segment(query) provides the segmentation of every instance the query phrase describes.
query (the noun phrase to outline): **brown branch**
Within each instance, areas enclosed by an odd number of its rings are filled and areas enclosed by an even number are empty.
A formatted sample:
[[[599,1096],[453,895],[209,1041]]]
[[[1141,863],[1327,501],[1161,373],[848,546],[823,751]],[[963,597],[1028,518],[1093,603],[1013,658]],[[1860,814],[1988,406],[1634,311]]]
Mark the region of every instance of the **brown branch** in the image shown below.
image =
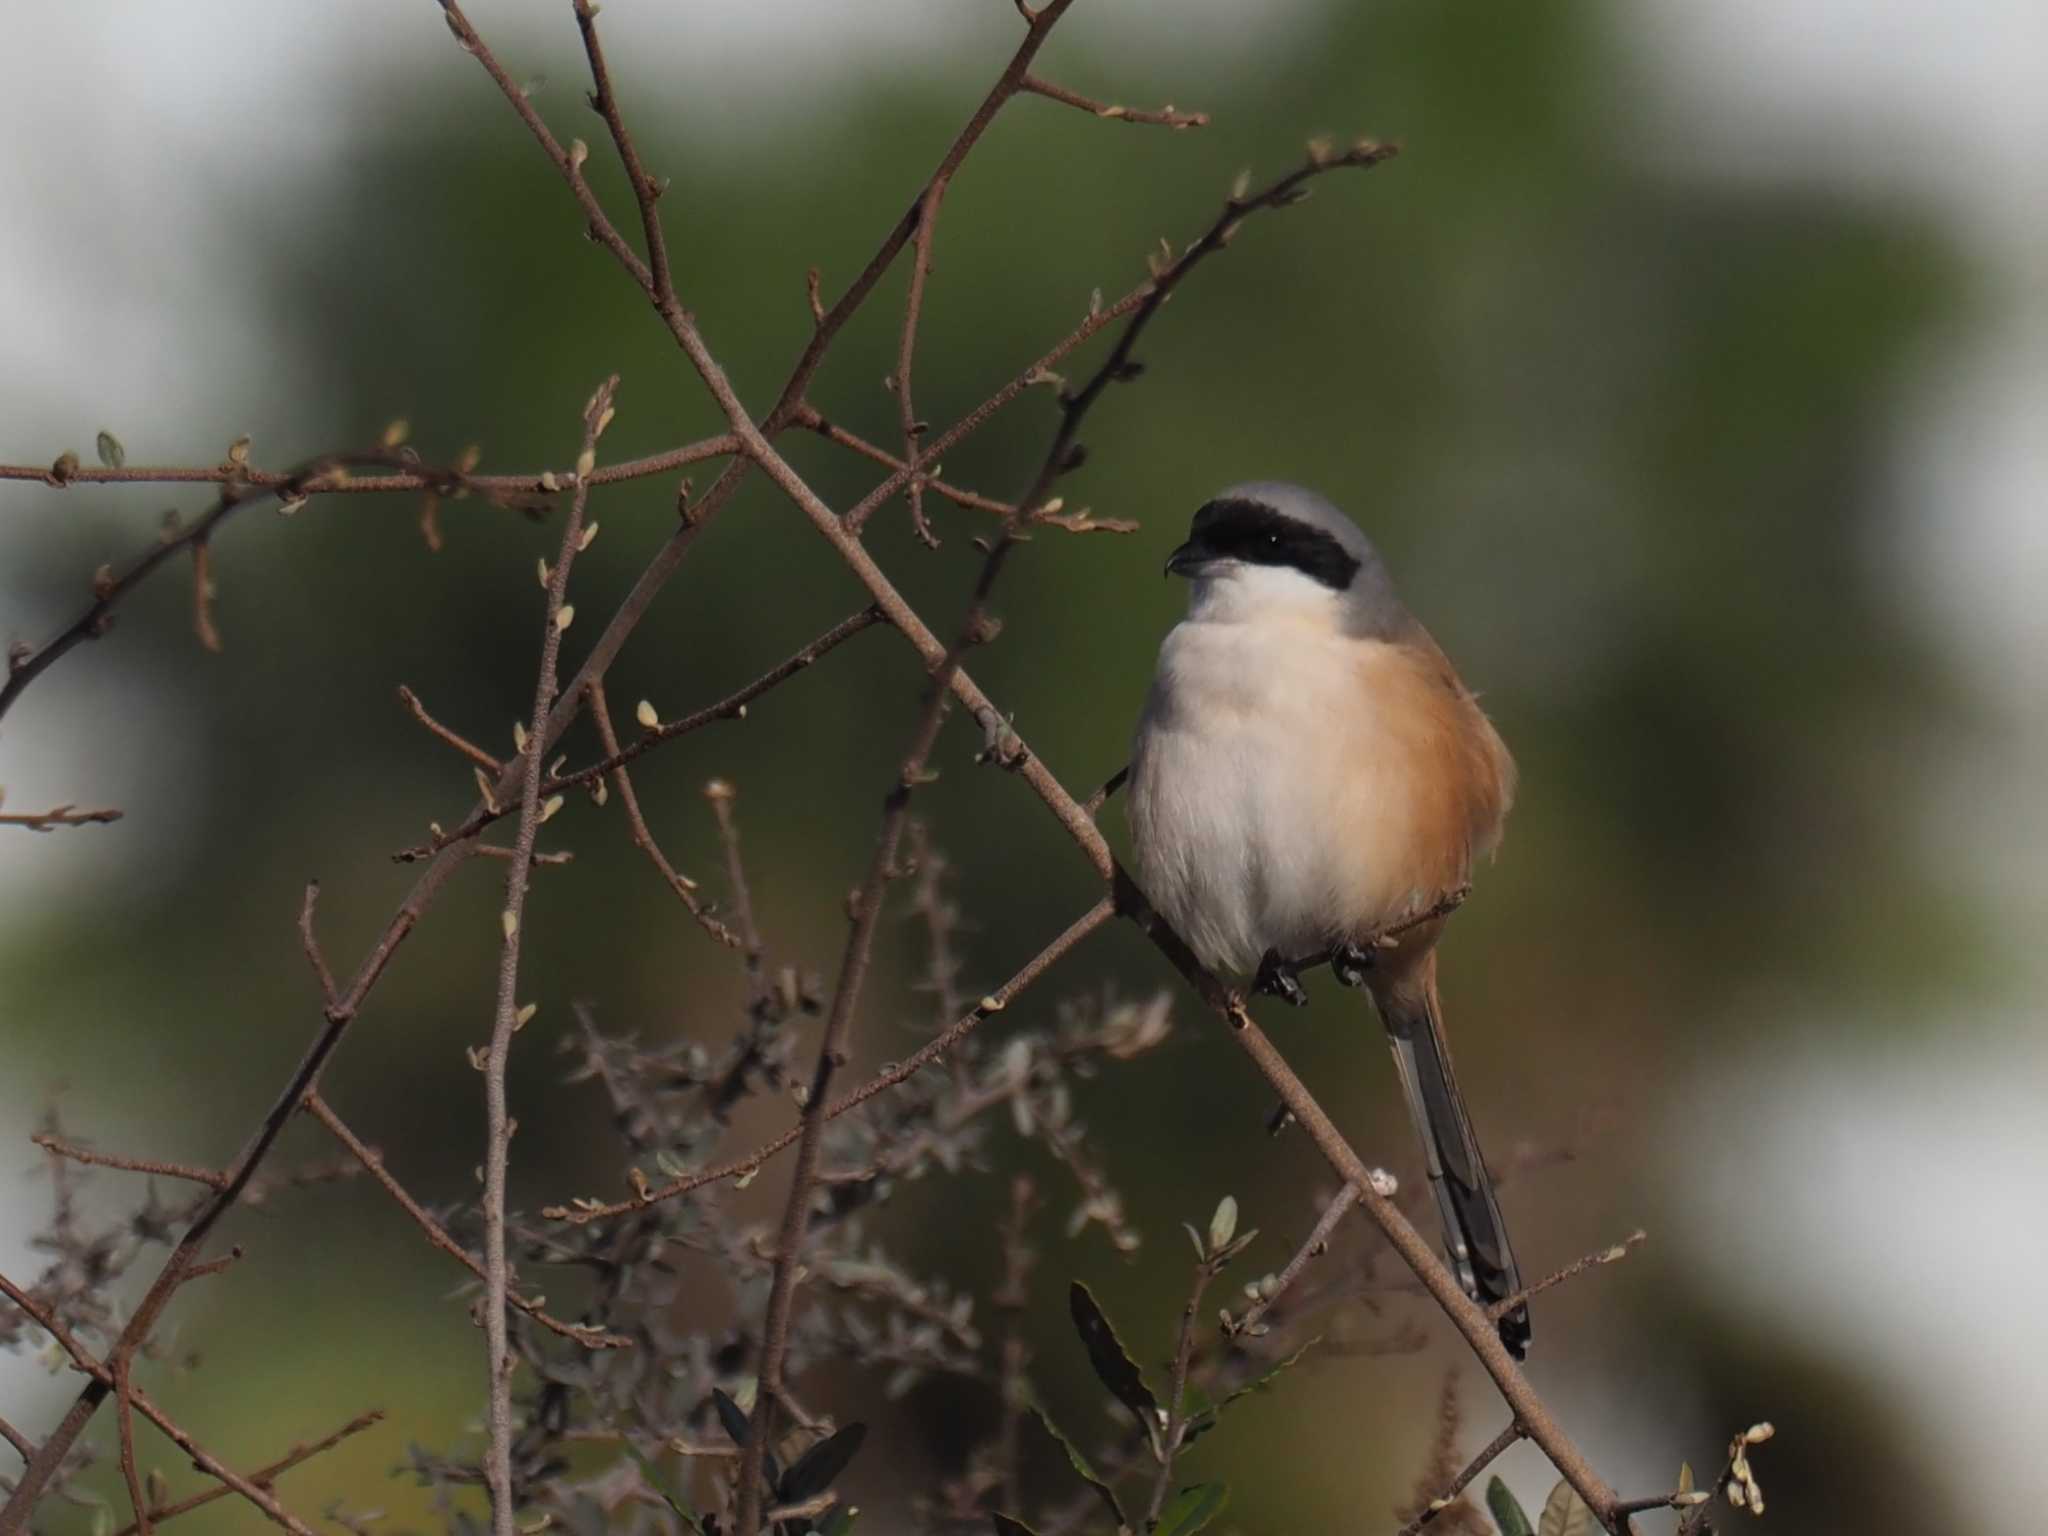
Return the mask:
[[[741,938],[708,911],[696,894],[696,882],[680,874],[665,856],[648,827],[624,763],[614,767],[611,777],[620,794],[635,845],[640,847],[696,923],[716,941],[729,947],[740,947]],[[616,759],[622,756],[601,682],[593,681],[586,685],[589,715],[599,735],[606,757]]]
[[[876,1074],[861,1086],[830,1105],[823,1118],[833,1120],[911,1077],[941,1058],[984,1021],[1004,1009],[1085,938],[1107,924],[1116,913],[1106,897],[1073,922],[1002,985],[984,997],[957,1021],[899,1062]],[[767,1160],[797,1141],[800,1127],[794,1126],[740,1158],[692,1172],[661,1186],[648,1188],[631,1199],[610,1205],[588,1200],[544,1209],[545,1216],[581,1224],[635,1212],[717,1182],[753,1175]]]
[[[1213,1255],[1197,1263],[1194,1281],[1182,1314],[1171,1373],[1166,1416],[1154,1442],[1159,1467],[1153,1483],[1146,1519],[1148,1530],[1156,1524],[1172,1487],[1174,1466],[1184,1443],[1189,1421],[1183,1410],[1187,1383],[1194,1347],[1195,1325],[1205,1291],[1221,1266]],[[1154,1434],[1154,1425],[1144,1425],[1148,1438]]]
[[[1269,1288],[1262,1286],[1258,1297],[1244,1313],[1223,1323],[1224,1332],[1231,1337],[1248,1334],[1257,1337],[1264,1315],[1298,1279],[1310,1262],[1327,1251],[1329,1239],[1342,1218],[1360,1198],[1355,1187],[1346,1184],[1328,1203],[1312,1231]]]
[[[191,543],[192,558],[194,625],[195,635],[204,650],[217,654],[223,650],[222,641],[213,616],[214,585],[211,572],[211,547],[208,539],[200,538]]]
[[[1021,83],[1024,90],[1090,113],[1101,118],[1143,125],[1163,126],[1176,130],[1208,126],[1210,115],[1202,112],[1185,113],[1177,111],[1170,102],[1158,110],[1135,109],[1119,105],[1102,103],[1033,75],[1027,75]]]
[[[155,1404],[146,1392],[123,1381],[125,1332],[109,1359],[123,1362],[118,1370],[93,1357],[54,1314],[0,1274],[0,1292],[59,1345],[97,1390],[96,1403],[118,1389],[124,1407],[131,1404],[183,1450],[198,1468],[254,1504],[275,1523],[298,1536],[315,1536],[311,1529],[289,1513],[266,1490],[219,1462]],[[0,1517],[8,1516],[19,1505],[24,1520],[41,1485],[30,1481],[49,1462],[64,1427],[63,1423],[34,1453]],[[132,1428],[124,1434],[124,1458],[132,1467]],[[66,1439],[55,1453],[59,1460],[72,1442]],[[146,1506],[138,1506],[138,1518],[144,1516]],[[131,1488],[139,1492],[139,1485],[131,1481]]]
[[[518,1026],[517,988],[522,942],[521,929],[540,819],[541,762],[558,688],[557,664],[562,637],[574,615],[565,598],[571,569],[580,549],[589,487],[582,477],[594,467],[597,442],[611,418],[615,375],[599,386],[585,406],[577,485],[547,588],[531,718],[523,749],[522,786],[514,854],[508,863],[494,1019],[485,1066],[487,1133],[483,1193],[486,1345],[489,1401],[485,1474],[491,1502],[494,1536],[514,1536],[515,1516],[511,1458],[513,1434],[511,1380],[516,1361],[509,1349],[508,1307],[511,1290],[506,1245],[506,1198],[510,1145],[514,1129],[507,1105],[506,1076],[512,1038]]]
[[[210,466],[68,466],[60,476],[50,466],[0,464],[0,481],[35,481],[58,489],[77,484],[206,484],[241,487],[260,492],[286,491],[310,496],[373,495],[426,491],[443,497],[473,493],[494,501],[550,492],[549,481],[567,482],[569,471],[549,470],[477,475],[457,470],[424,467],[379,475],[348,475],[329,483],[303,484],[303,470],[267,470],[232,461]],[[731,434],[720,434],[657,453],[610,464],[593,473],[590,484],[598,486],[663,475],[710,459],[730,455],[739,446]],[[363,455],[352,462],[384,462],[385,455]]]
[[[806,401],[798,409],[795,424],[892,471],[901,471],[908,477],[908,465],[884,449],[825,417]],[[947,482],[931,471],[920,469],[920,478],[923,486],[960,506],[1001,516],[1008,515],[1014,510],[1009,504]]]
[[[116,1403],[119,1465],[129,1498],[139,1536],[153,1536],[149,1515],[149,1499],[145,1491],[135,1455],[134,1436],[134,1394],[128,1362],[119,1361],[112,1372]]]
[[[83,1164],[194,1182],[215,1190],[223,1189],[228,1176],[220,1171],[174,1162],[127,1157],[101,1152],[65,1141],[49,1133],[36,1133],[29,1138],[33,1144],[49,1153]]]
[[[423,728],[475,765],[495,777],[504,771],[504,765],[495,757],[434,718],[410,686],[400,684],[397,691],[400,701]]]
[[[595,88],[591,103],[605,120],[640,210],[647,253],[648,287],[657,294],[674,292],[663,230],[655,205],[664,190],[646,170],[621,115],[595,23],[598,7],[585,0],[575,0],[574,9]]]
[[[1454,1503],[1483,1470],[1526,1435],[1520,1421],[1509,1424],[1461,1470],[1445,1489],[1419,1513],[1402,1527],[1397,1536],[1414,1536]]]
[[[913,246],[908,290],[899,340],[897,363],[893,384],[898,401],[904,464],[907,475],[907,498],[914,532],[930,548],[939,544],[926,519],[919,439],[929,426],[917,418],[912,393],[912,376],[917,330],[921,317],[939,210],[949,179],[936,176],[924,191]]]
[[[121,820],[125,813],[119,809],[107,808],[80,810],[69,802],[46,811],[35,813],[0,813],[0,825],[21,826],[37,832],[47,832],[59,826],[76,826],[97,823],[105,824]]]
[[[929,778],[928,763],[951,702],[947,684],[971,635],[963,635],[932,679],[916,725],[893,784],[884,797],[879,832],[869,866],[854,902],[853,916],[799,1128],[795,1165],[779,1228],[765,1320],[752,1432],[741,1461],[735,1528],[739,1536],[757,1536],[761,1528],[761,1466],[781,1402],[791,1319],[805,1233],[815,1188],[831,1078],[848,1061],[852,1021],[869,969],[873,937],[889,882],[896,874],[898,852],[912,794]]]
[[[1589,1269],[1618,1262],[1647,1239],[1647,1233],[1639,1228],[1619,1243],[1586,1255],[1557,1271],[1488,1307],[1488,1315],[1497,1320],[1524,1304],[1531,1297],[1573,1278]]]
[[[322,1025],[283,1088],[228,1170],[225,1183],[199,1210],[134,1309],[109,1358],[131,1357],[149,1336],[161,1311],[195,1266],[217,1221],[240,1200],[305,1094],[313,1086],[386,966],[465,855],[452,849],[420,876],[359,966],[346,993],[336,997],[328,979]],[[36,1501],[108,1393],[111,1379],[95,1374],[45,1440],[0,1511],[0,1536],[19,1536]],[[309,941],[312,893],[301,916]],[[142,1408],[145,1400],[138,1388],[135,1403]],[[304,1530],[286,1514],[291,1529]]]
[[[247,1475],[247,1481],[265,1488],[279,1476],[382,1421],[386,1414],[379,1408],[363,1414],[317,1442],[293,1446],[284,1456]],[[150,1511],[150,1518],[159,1524],[226,1497],[233,1490],[225,1484],[199,1492],[172,1504],[160,1505]],[[114,1532],[112,1536],[139,1536],[138,1524],[133,1523]]]
[[[880,611],[872,606],[850,615],[751,682],[713,704],[678,719],[649,728],[639,739],[578,770],[545,778],[540,789],[544,797],[589,784],[636,760],[659,745],[723,720],[745,719],[750,703],[806,669],[843,642],[882,619]],[[497,803],[480,807],[452,832],[442,834],[431,843],[400,851],[392,857],[401,862],[416,862],[472,838],[475,834],[513,811],[513,806]],[[597,675],[599,670],[586,667],[578,676]],[[518,772],[517,760],[504,771]]]
[[[486,1278],[485,1268],[391,1175],[380,1152],[363,1142],[318,1092],[308,1093],[303,1107],[319,1121],[422,1231],[431,1245],[458,1261],[480,1281]],[[633,1348],[632,1339],[593,1326],[565,1322],[549,1314],[537,1301],[510,1292],[508,1302],[540,1325],[589,1349]]]
[[[1053,366],[1081,345],[1138,308],[1146,299],[1152,287],[1149,281],[1112,303],[1092,310],[1063,339],[939,435],[923,450],[926,462],[938,460],[1030,388],[1055,381]],[[858,532],[873,513],[897,494],[909,480],[909,466],[901,466],[845,513],[846,527]],[[1016,510],[1013,504],[1001,504],[1006,514]]]
[[[33,1443],[17,1428],[3,1417],[0,1417],[0,1438],[4,1438],[14,1449],[25,1464],[34,1458],[36,1448]]]

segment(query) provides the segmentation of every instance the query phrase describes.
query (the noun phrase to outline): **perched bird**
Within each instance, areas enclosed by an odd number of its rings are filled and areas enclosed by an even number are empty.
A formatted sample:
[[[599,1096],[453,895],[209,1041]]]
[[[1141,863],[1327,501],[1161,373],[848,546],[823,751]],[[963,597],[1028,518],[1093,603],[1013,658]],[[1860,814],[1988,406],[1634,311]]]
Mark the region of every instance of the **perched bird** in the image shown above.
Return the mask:
[[[1151,902],[1209,967],[1304,1005],[1297,969],[1327,957],[1340,981],[1369,990],[1388,1034],[1444,1224],[1447,1248],[1465,1291],[1483,1305],[1515,1295],[1522,1286],[1499,1206],[1452,1068],[1436,983],[1440,916],[1406,929],[1383,948],[1374,938],[1464,887],[1476,860],[1495,851],[1515,787],[1515,767],[1504,744],[1439,647],[1400,601],[1377,551],[1357,526],[1321,495],[1288,483],[1234,485],[1201,507],[1165,570],[1191,582],[1188,614],[1166,637],[1134,740],[1127,799],[1138,881]],[[1526,1305],[1499,1319],[1502,1341],[1520,1359],[1530,1338]]]

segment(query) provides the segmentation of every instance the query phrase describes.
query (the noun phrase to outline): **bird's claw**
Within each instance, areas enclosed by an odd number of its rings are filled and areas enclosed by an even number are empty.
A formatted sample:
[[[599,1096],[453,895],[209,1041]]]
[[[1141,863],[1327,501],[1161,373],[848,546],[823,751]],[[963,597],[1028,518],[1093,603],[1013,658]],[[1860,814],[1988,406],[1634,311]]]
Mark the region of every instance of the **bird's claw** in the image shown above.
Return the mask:
[[[1331,951],[1330,966],[1333,975],[1343,985],[1356,988],[1366,986],[1369,972],[1375,967],[1376,955],[1373,949],[1346,942]]]
[[[1269,950],[1262,959],[1253,984],[1254,991],[1260,994],[1280,997],[1295,1008],[1308,1006],[1309,999],[1298,978],[1298,967],[1280,956],[1277,950]]]

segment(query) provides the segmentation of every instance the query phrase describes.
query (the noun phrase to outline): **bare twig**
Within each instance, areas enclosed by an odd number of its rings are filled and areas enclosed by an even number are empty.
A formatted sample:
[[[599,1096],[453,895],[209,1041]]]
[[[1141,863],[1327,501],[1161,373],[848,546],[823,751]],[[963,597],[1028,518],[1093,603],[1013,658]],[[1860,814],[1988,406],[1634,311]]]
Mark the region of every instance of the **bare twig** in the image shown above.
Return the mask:
[[[128,1157],[101,1152],[66,1141],[48,1133],[36,1133],[29,1138],[34,1145],[52,1154],[83,1164],[195,1182],[215,1190],[224,1188],[228,1176],[219,1171],[175,1162]]]
[[[1519,1422],[1512,1422],[1481,1450],[1424,1509],[1402,1527],[1397,1536],[1414,1536],[1454,1503],[1468,1486],[1492,1463],[1527,1434]]]
[[[1050,969],[1053,964],[1115,915],[1109,899],[1103,898],[1042,949],[1015,974],[934,1039],[830,1105],[822,1117],[829,1122],[912,1077],[942,1057],[984,1021],[1005,1008]],[[571,1205],[544,1208],[543,1215],[579,1224],[628,1214],[727,1179],[751,1176],[769,1159],[798,1140],[801,1126],[794,1126],[742,1157],[683,1175],[664,1185],[650,1187],[627,1200],[611,1204],[581,1200]]]
[[[1589,1269],[1618,1262],[1647,1239],[1647,1233],[1639,1228],[1619,1243],[1586,1255],[1557,1271],[1488,1307],[1488,1315],[1497,1320],[1524,1304],[1529,1298],[1575,1277]]]
[[[565,600],[570,572],[580,548],[589,487],[581,477],[594,467],[597,442],[611,417],[616,375],[599,386],[586,405],[576,490],[547,588],[532,715],[523,746],[522,787],[514,856],[508,864],[494,1020],[485,1066],[487,1128],[484,1195],[488,1429],[485,1469],[495,1536],[515,1536],[515,1514],[511,1462],[511,1377],[516,1362],[509,1349],[508,1304],[511,1289],[506,1247],[506,1186],[513,1124],[507,1107],[506,1078],[511,1042],[518,1025],[517,988],[521,950],[521,928],[531,872],[531,859],[541,819],[541,762],[558,687],[557,662],[562,636],[574,614]]]
[[[848,1060],[852,1021],[869,969],[873,937],[888,883],[895,876],[898,852],[912,794],[929,777],[927,765],[950,704],[946,674],[933,679],[895,780],[884,797],[880,829],[868,869],[854,902],[853,917],[801,1121],[794,1169],[780,1224],[765,1322],[752,1434],[741,1461],[735,1528],[739,1536],[757,1536],[761,1526],[761,1465],[781,1402],[790,1323],[804,1234],[816,1182],[830,1079]],[[957,667],[958,646],[941,666],[942,675]]]
[[[1338,1224],[1359,1198],[1357,1188],[1346,1184],[1328,1203],[1311,1233],[1270,1286],[1261,1286],[1258,1298],[1244,1313],[1225,1322],[1225,1331],[1233,1337],[1242,1334],[1256,1334],[1266,1313],[1295,1282],[1310,1263],[1327,1251],[1329,1239]]]
[[[1102,103],[1033,75],[1027,75],[1021,84],[1025,90],[1103,118],[1135,124],[1163,126],[1176,130],[1207,126],[1210,121],[1209,115],[1202,112],[1183,113],[1177,110],[1169,103],[1157,110],[1135,109],[1119,105]]]
[[[380,1153],[363,1142],[319,1093],[313,1091],[304,1100],[304,1109],[322,1124],[421,1230],[431,1245],[455,1259],[480,1280],[486,1279],[485,1268],[391,1175]],[[549,1314],[540,1304],[515,1292],[508,1292],[508,1302],[548,1330],[590,1349],[632,1348],[632,1339],[593,1326],[566,1322]]]
[[[0,825],[20,826],[38,832],[46,832],[60,826],[77,826],[96,823],[105,824],[121,820],[125,813],[119,809],[109,808],[81,810],[68,803],[43,812],[31,813],[0,813]]]
[[[646,822],[626,768],[622,762],[612,770],[611,778],[620,794],[635,845],[642,850],[693,919],[712,939],[731,948],[740,946],[740,936],[707,910],[696,894],[696,882],[680,874],[662,852]],[[622,756],[601,682],[593,681],[586,686],[590,715],[607,758],[617,759]]]
[[[4,1438],[14,1449],[25,1464],[35,1456],[35,1446],[21,1431],[3,1417],[0,1417],[0,1438]]]
[[[491,754],[435,719],[410,687],[401,684],[397,690],[400,701],[423,728],[493,777],[504,772],[504,764]]]
[[[379,1409],[365,1413],[318,1441],[294,1446],[283,1456],[247,1475],[247,1481],[259,1487],[268,1487],[276,1478],[383,1420],[385,1411]],[[159,1524],[226,1497],[233,1490],[226,1485],[207,1489],[171,1504],[160,1505],[150,1511],[150,1518]],[[138,1524],[131,1524],[115,1532],[112,1536],[139,1536]]]
[[[660,745],[722,720],[745,719],[750,703],[806,669],[843,642],[881,620],[880,612],[871,606],[850,615],[751,682],[709,706],[646,730],[642,736],[591,765],[544,779],[540,792],[544,798],[571,788],[587,785],[634,761]],[[452,832],[445,833],[430,844],[404,850],[393,856],[401,862],[417,862],[472,837],[480,830],[514,811],[510,804],[482,805]],[[598,676],[591,668],[578,675]],[[517,759],[509,768],[517,772]]]

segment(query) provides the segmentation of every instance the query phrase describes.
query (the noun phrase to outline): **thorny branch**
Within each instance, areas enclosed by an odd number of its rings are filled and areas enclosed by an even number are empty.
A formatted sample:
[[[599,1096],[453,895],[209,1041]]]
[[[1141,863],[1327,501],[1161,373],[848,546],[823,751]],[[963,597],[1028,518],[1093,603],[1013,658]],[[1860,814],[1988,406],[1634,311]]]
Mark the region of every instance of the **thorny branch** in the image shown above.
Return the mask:
[[[540,769],[548,722],[558,694],[557,662],[562,638],[575,614],[566,597],[571,568],[582,547],[589,486],[585,478],[594,468],[597,444],[613,413],[614,377],[599,386],[586,405],[576,487],[558,553],[547,584],[533,708],[521,747],[524,764],[518,828],[507,872],[495,1014],[485,1065],[487,1127],[484,1190],[485,1249],[484,1254],[489,1441],[486,1466],[496,1536],[513,1536],[515,1509],[511,1464],[511,1376],[516,1363],[508,1347],[508,1300],[511,1290],[506,1248],[506,1191],[510,1144],[515,1129],[507,1104],[506,1075],[513,1034],[524,1021],[517,996],[523,918],[538,828],[544,818]],[[546,801],[548,815],[562,802]]]
[[[644,167],[622,117],[587,0],[575,6],[600,111],[632,185],[647,255],[639,255],[611,221],[583,175],[587,148],[558,141],[452,0],[441,0],[450,30],[484,68],[567,183],[593,234],[642,290],[728,419],[729,433],[630,465],[593,468],[604,390],[587,415],[584,451],[574,476],[490,477],[406,467],[396,474],[355,480],[336,457],[275,477],[248,469],[244,455],[218,471],[162,472],[153,478],[211,480],[224,488],[213,510],[96,587],[94,606],[53,642],[12,656],[0,712],[65,649],[103,633],[115,603],[178,549],[204,550],[217,524],[258,492],[290,504],[325,491],[387,489],[522,499],[574,485],[569,527],[552,573],[535,710],[518,758],[504,765],[475,749],[495,781],[459,833],[424,850],[433,859],[342,993],[312,939],[313,889],[301,924],[323,988],[325,1025],[249,1145],[225,1171],[102,1366],[83,1364],[94,1380],[36,1453],[0,1520],[0,1536],[14,1536],[40,1489],[110,1388],[151,1417],[147,1396],[125,1384],[125,1371],[169,1295],[195,1271],[208,1231],[244,1188],[290,1114],[313,1097],[319,1074],[396,949],[468,850],[460,841],[516,801],[520,828],[509,863],[497,1008],[486,1072],[490,1123],[485,1205],[492,1432],[487,1464],[496,1529],[509,1533],[513,1517],[505,1310],[512,1298],[505,1250],[504,1173],[511,1126],[503,1101],[504,1060],[520,1014],[515,1000],[520,920],[541,808],[566,785],[624,771],[626,759],[695,725],[677,721],[568,778],[544,777],[539,764],[565,724],[600,680],[706,521],[727,505],[744,474],[757,466],[801,508],[874,599],[840,639],[879,618],[899,631],[923,659],[931,690],[894,788],[854,918],[801,1122],[745,1159],[692,1173],[612,1207],[586,1201],[559,1213],[578,1223],[637,1211],[720,1178],[746,1173],[793,1140],[800,1150],[777,1246],[754,1438],[743,1461],[740,1530],[751,1536],[763,1514],[759,1464],[777,1407],[791,1409],[777,1339],[786,1339],[822,1125],[936,1059],[1117,911],[1135,920],[1216,1011],[1372,1220],[1465,1337],[1515,1412],[1515,1428],[1538,1442],[1611,1530],[1623,1529],[1627,1512],[1588,1466],[1503,1351],[1483,1311],[1470,1302],[1231,993],[1198,964],[1117,867],[1092,819],[1106,793],[1077,803],[960,666],[966,649],[990,636],[984,604],[1010,551],[1033,524],[1107,528],[1046,498],[1055,480],[1081,463],[1080,424],[1108,384],[1137,377],[1136,345],[1153,316],[1197,264],[1230,242],[1249,214],[1298,202],[1311,178],[1338,167],[1371,167],[1394,151],[1368,142],[1341,152],[1314,145],[1306,164],[1254,195],[1242,182],[1212,224],[1177,256],[1167,248],[1146,282],[1112,305],[1095,307],[1047,356],[945,432],[929,439],[910,402],[911,355],[938,205],[949,183],[1002,106],[1019,94],[1038,94],[1105,117],[1192,127],[1201,114],[1136,112],[1091,101],[1033,76],[1030,65],[1071,0],[1017,6],[1027,31],[1006,68],[865,268],[828,309],[812,284],[813,332],[773,407],[757,421],[744,408],[677,295],[655,203],[662,189]],[[949,695],[967,707],[1002,764],[1023,778],[1114,890],[988,998],[914,1055],[833,1104],[825,1093],[844,1059],[884,888],[893,874],[907,803],[936,741]],[[722,455],[733,460],[653,559],[566,688],[553,685],[567,579],[590,487]],[[866,517],[907,487],[916,519],[928,488],[1002,516],[955,643],[941,643],[858,541]],[[804,396],[831,343],[908,244],[916,254],[896,377],[905,445],[900,462],[823,423]],[[953,494],[925,469],[1096,332],[1126,322],[1107,359],[1078,391],[1062,390],[1059,428],[1027,493],[1009,504]],[[771,445],[789,425],[805,426],[892,467],[889,476],[842,517],[825,505]],[[70,480],[152,479],[151,471],[93,473],[61,459],[48,471],[0,467],[0,477]]]

